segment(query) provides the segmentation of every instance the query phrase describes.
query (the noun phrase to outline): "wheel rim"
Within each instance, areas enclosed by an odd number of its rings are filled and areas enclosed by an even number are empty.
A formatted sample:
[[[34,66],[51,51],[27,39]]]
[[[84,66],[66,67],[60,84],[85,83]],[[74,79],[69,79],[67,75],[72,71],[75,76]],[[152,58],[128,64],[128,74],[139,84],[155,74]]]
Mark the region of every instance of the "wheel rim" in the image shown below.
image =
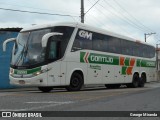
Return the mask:
[[[71,84],[73,87],[77,87],[79,84],[79,79],[77,78],[73,78],[71,82]]]

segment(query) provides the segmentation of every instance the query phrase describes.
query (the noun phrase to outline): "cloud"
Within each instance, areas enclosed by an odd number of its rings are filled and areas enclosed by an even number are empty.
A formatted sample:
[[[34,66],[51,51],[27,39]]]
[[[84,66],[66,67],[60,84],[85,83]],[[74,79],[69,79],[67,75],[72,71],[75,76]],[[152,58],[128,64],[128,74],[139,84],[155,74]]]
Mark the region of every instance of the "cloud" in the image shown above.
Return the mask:
[[[118,33],[137,39],[141,39],[141,41],[144,41],[144,33],[147,32],[151,32],[148,28],[153,30],[154,31],[158,34],[160,30],[159,31],[160,17],[160,1],[158,0],[104,0],[100,0],[99,4],[96,5],[86,14],[85,19],[85,23],[90,25],[93,26],[101,28]],[[52,13],[67,14],[73,15],[80,16],[80,0],[59,0],[55,1],[51,0],[43,1],[45,0],[35,0],[31,2],[32,1],[20,0],[6,0],[2,2],[0,2],[0,7],[15,9],[44,12]],[[73,22],[80,21],[79,17],[74,18],[74,19],[70,17],[66,17],[54,16],[23,13],[6,11],[0,10],[0,27],[25,27],[30,26],[33,24],[39,24],[50,23],[56,21],[71,21]],[[96,0],[85,0],[85,11],[86,11],[94,4]],[[153,44],[155,44],[156,39],[152,36],[153,37],[148,38],[148,41]],[[135,23],[136,24],[141,27],[137,29],[133,23],[127,23],[128,19]],[[135,17],[134,18],[132,18],[128,13]],[[120,4],[120,6],[116,3],[116,2]],[[133,19],[136,17],[137,20]],[[101,4],[102,6],[98,5]],[[126,11],[123,10],[125,9]],[[139,30],[142,29],[144,30]]]

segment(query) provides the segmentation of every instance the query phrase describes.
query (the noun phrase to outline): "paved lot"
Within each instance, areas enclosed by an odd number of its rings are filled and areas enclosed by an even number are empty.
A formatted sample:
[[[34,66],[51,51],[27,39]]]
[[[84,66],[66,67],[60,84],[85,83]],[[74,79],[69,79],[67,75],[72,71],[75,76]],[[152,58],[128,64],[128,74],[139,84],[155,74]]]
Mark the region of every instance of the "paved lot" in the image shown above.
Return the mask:
[[[64,89],[56,89],[49,93],[43,93],[34,88],[5,90],[0,90],[0,111],[160,111],[160,83],[156,83],[155,82],[151,83],[147,83],[145,87],[143,88],[127,88],[123,87],[118,89],[106,89],[104,86],[100,87],[88,88],[78,92],[68,92]],[[123,119],[121,118],[115,118],[116,120],[119,119]],[[148,119],[147,117],[145,120]]]

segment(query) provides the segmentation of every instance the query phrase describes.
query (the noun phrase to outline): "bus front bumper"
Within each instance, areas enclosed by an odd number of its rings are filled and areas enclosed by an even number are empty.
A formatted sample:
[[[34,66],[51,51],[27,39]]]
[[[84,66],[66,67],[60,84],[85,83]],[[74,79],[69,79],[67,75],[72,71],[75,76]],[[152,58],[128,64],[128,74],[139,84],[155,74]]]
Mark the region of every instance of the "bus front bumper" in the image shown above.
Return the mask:
[[[10,80],[10,84],[12,85],[21,86],[47,86],[47,77],[43,77],[45,76],[41,74],[41,75],[36,76],[29,78],[17,78],[10,76],[9,75]]]

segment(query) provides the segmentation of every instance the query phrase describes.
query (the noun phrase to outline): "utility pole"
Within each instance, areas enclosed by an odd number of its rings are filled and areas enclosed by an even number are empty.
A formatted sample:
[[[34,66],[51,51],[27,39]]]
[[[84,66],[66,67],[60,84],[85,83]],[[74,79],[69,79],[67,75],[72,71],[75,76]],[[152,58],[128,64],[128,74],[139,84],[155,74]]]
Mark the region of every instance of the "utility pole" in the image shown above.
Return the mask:
[[[148,37],[152,35],[153,34],[157,34],[155,33],[146,33],[144,34],[145,38],[145,43],[147,39],[147,34],[148,36]]]
[[[81,23],[84,23],[84,0],[81,0]]]
[[[160,44],[156,44],[156,56],[157,68],[157,72],[159,69],[159,64],[158,66],[159,62],[159,56],[158,58],[159,54],[159,47],[158,47]]]
[[[160,74],[159,62],[160,64],[159,57],[159,52],[160,52],[158,47],[160,44],[156,44],[156,62],[157,74],[157,81],[159,81],[160,79],[159,72]]]
[[[81,0],[81,23],[84,23],[84,17],[96,4],[101,0],[97,0],[97,2],[89,9],[88,10],[85,14],[84,11],[84,0]]]

